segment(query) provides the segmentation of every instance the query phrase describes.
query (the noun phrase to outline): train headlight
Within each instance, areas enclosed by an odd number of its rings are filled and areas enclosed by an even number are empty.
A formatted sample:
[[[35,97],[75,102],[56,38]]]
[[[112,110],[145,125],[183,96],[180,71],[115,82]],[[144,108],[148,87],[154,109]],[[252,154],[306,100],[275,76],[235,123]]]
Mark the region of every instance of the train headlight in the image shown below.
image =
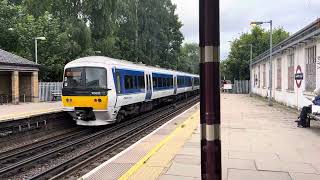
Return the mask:
[[[102,101],[99,97],[98,102],[102,102]]]

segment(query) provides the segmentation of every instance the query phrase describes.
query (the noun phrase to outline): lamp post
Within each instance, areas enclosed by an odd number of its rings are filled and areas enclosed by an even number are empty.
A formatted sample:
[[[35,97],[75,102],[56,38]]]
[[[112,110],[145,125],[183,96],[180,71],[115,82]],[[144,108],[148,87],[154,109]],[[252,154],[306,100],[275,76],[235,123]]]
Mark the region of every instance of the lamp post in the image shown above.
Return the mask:
[[[269,62],[269,92],[268,105],[270,106],[274,105],[272,103],[272,28],[273,30],[272,25],[272,20],[268,21],[264,21],[266,22],[260,21],[256,21],[249,23],[252,25],[259,25],[267,23],[271,24],[270,25],[270,42],[269,59],[270,59]]]
[[[38,63],[37,54],[37,40],[46,40],[46,38],[44,37],[37,37],[33,38],[35,39],[35,59],[36,65]]]

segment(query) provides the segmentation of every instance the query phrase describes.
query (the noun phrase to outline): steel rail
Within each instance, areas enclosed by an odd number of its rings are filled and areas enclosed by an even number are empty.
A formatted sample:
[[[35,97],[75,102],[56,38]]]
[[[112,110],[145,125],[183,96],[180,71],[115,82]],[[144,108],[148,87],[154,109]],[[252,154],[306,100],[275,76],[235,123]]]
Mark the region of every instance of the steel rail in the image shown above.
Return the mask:
[[[22,154],[29,153],[33,150],[44,147],[47,145],[54,146],[52,145],[56,144],[61,142],[59,141],[66,140],[75,136],[84,134],[85,133],[92,131],[88,129],[82,130],[78,129],[76,130],[62,134],[52,137],[51,138],[42,140],[35,143],[30,144],[13,149],[6,151],[0,153],[0,162],[5,160],[14,156],[22,156]]]
[[[38,154],[34,156],[27,158],[15,163],[13,163],[8,166],[4,167],[0,169],[0,177],[13,171],[17,171],[22,168],[23,168],[23,166],[46,157],[49,157],[55,155],[56,153],[66,149],[73,146],[81,144],[99,136],[105,135],[106,134],[111,133],[128,125],[129,125],[146,118],[150,116],[154,116],[156,112],[156,114],[171,108],[172,106],[173,105],[169,105],[159,109],[155,111],[151,111],[151,112],[135,118],[129,121],[126,121],[110,128],[110,129],[103,130],[80,138],[75,140],[76,141],[69,142],[63,145]]]
[[[198,101],[198,98],[184,103],[178,107],[169,110],[169,112],[164,113],[157,117],[154,117],[154,120],[152,122],[148,121],[141,125],[135,127],[112,138],[108,141],[75,157],[67,161],[66,161],[59,165],[51,168],[46,171],[31,178],[32,179],[48,179],[52,180],[57,179],[61,179],[68,174],[69,174],[82,166],[95,159],[96,159],[102,155],[107,153],[111,151],[125,142],[132,139],[134,137],[138,136],[142,134],[146,131],[159,124],[172,118],[184,110],[190,108],[193,104],[191,103]],[[63,169],[63,171],[56,175],[52,176],[55,172],[59,171],[59,169]],[[85,159],[78,162],[74,162],[79,160],[80,158]],[[72,165],[72,163],[75,164],[76,165]]]

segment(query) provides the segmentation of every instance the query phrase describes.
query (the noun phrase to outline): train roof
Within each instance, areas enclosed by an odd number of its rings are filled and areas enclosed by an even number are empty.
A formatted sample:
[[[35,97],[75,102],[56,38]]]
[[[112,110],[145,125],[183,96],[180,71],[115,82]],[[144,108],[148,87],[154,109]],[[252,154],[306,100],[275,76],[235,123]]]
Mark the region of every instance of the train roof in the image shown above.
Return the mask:
[[[137,63],[125,60],[121,60],[103,56],[89,56],[87,57],[83,57],[72,61],[66,64],[65,68],[71,67],[75,67],[79,65],[80,64],[87,64],[94,65],[92,64],[109,65],[113,66],[116,65],[120,65],[125,66],[129,68],[139,68],[151,70],[156,71],[161,71],[164,73],[178,73],[182,75],[190,76],[194,76],[198,77],[198,75],[174,70],[158,67],[151,66],[141,63]]]

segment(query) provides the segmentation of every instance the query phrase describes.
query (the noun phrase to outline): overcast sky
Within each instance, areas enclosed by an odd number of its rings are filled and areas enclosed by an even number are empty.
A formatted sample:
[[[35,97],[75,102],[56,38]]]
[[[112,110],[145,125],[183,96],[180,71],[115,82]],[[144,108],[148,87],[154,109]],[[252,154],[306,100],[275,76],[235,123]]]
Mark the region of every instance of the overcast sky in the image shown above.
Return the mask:
[[[275,27],[281,27],[290,32],[290,34],[294,33],[320,17],[320,0],[220,0],[220,12],[221,46],[221,59],[225,59],[228,54],[230,43],[227,41],[231,41],[239,36],[242,32],[246,32],[250,30],[249,22],[253,20],[264,21],[272,19]],[[177,6],[177,12],[183,24],[182,31],[185,38],[185,42],[192,42],[199,43],[198,30],[199,22],[198,18],[199,8],[198,4],[200,0],[172,0]],[[263,25],[264,28],[269,29],[269,25]]]

